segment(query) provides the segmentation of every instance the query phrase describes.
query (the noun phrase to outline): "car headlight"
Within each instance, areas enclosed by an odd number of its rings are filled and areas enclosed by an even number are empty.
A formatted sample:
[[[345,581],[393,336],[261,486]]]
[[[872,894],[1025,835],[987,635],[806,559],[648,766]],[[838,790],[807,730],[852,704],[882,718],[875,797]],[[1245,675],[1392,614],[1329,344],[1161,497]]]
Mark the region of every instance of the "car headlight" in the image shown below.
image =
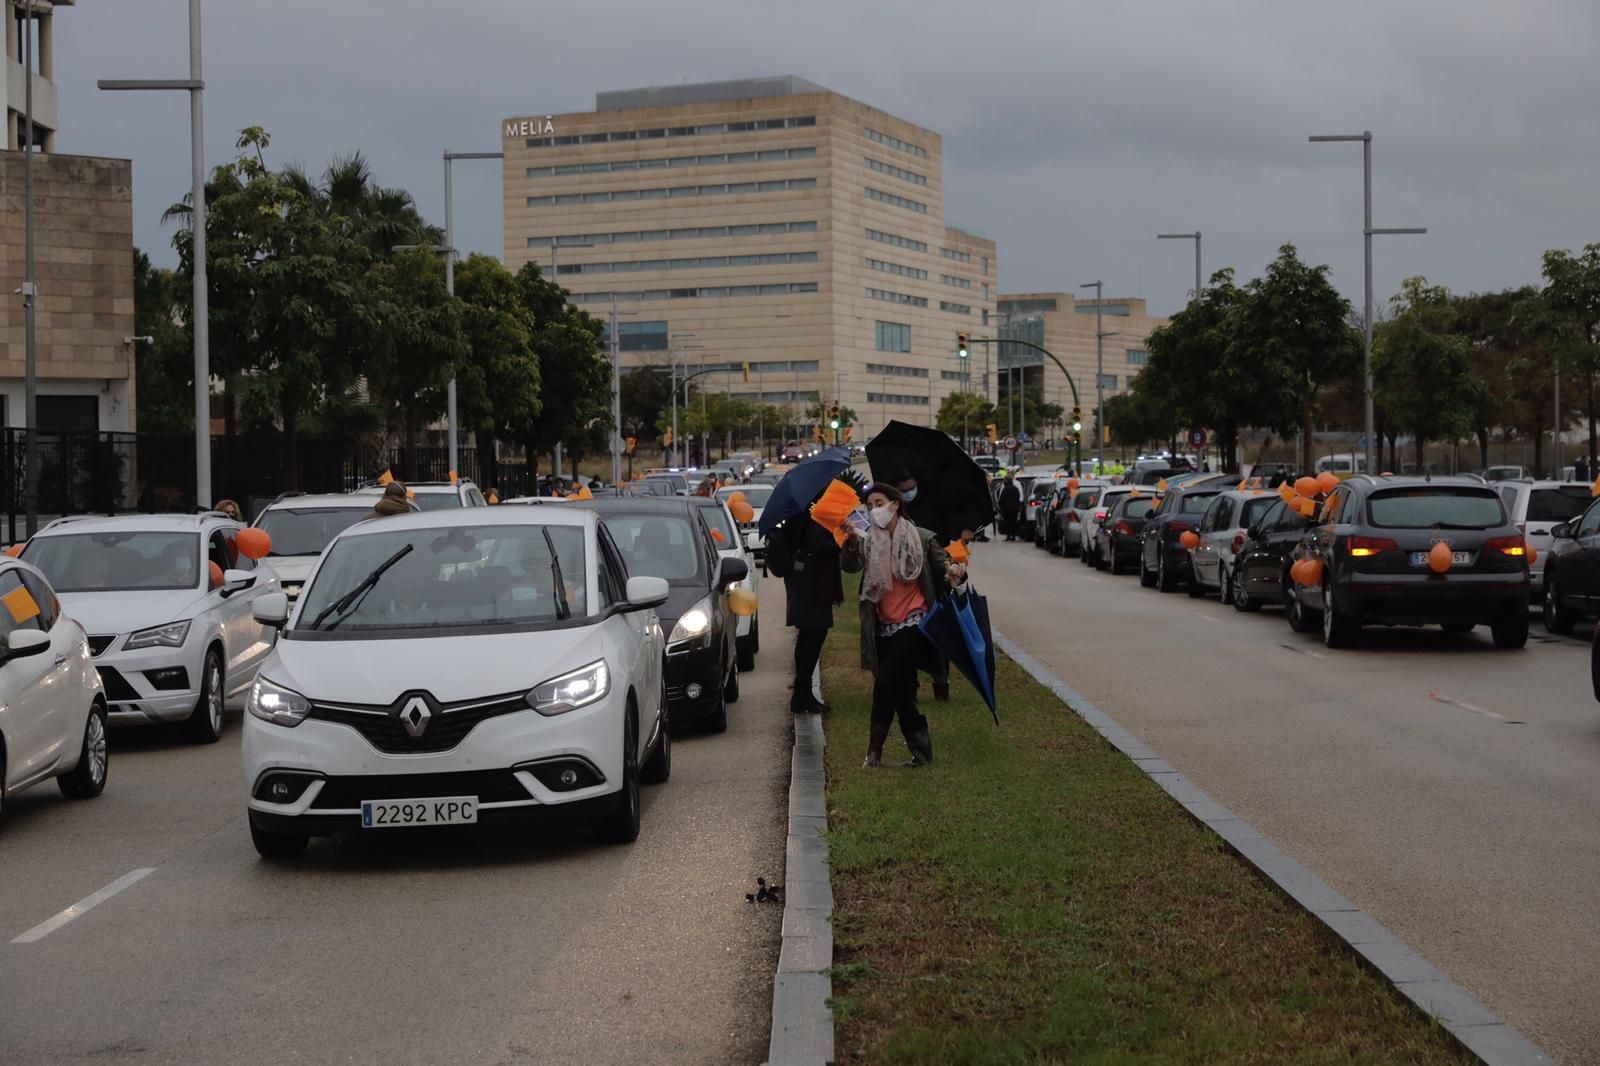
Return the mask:
[[[698,640],[704,638],[709,634],[712,621],[712,599],[708,596],[683,613],[676,622],[668,638],[669,645]]]
[[[190,619],[137,631],[130,636],[124,646],[127,651],[156,647],[181,647],[184,643],[191,624]]]
[[[302,695],[258,676],[252,687],[245,708],[252,715],[264,721],[291,728],[301,723],[307,716],[311,708],[310,701]]]
[[[530,690],[526,698],[531,707],[543,715],[554,716],[591,704],[602,699],[608,694],[610,686],[609,668],[604,660],[598,660],[578,669],[546,681]]]

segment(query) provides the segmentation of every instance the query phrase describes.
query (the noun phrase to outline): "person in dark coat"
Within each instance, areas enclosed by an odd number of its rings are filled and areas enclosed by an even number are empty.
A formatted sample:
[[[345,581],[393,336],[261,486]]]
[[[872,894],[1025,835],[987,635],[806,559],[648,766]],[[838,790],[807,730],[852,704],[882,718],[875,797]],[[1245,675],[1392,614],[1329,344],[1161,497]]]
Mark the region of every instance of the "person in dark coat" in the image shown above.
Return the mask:
[[[1020,489],[1014,477],[1006,476],[997,500],[1005,535],[1006,542],[1015,542],[1018,538],[1018,514],[1022,502]]]
[[[802,512],[778,526],[767,546],[767,570],[784,581],[786,600],[786,625],[797,629],[794,653],[794,674],[790,708],[792,713],[820,713],[830,709],[813,692],[813,679],[833,618],[833,607],[844,602],[840,562],[840,548],[832,534]]]

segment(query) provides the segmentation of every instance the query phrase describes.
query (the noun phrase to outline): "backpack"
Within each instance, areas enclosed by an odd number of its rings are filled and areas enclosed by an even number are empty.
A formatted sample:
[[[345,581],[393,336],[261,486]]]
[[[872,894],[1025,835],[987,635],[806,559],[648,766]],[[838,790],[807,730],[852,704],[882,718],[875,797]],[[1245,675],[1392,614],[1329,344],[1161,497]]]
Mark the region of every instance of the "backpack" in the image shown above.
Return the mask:
[[[787,521],[774,529],[766,544],[765,563],[767,571],[781,579],[789,576],[792,572],[795,553]]]

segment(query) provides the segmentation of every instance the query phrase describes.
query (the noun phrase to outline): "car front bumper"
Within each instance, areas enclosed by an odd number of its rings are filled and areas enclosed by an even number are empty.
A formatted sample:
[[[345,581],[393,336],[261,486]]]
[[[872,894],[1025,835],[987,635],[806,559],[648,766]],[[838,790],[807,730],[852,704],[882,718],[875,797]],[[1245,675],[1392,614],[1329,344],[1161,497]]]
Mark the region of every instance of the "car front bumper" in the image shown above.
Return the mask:
[[[248,807],[252,823],[265,830],[316,835],[360,829],[362,800],[425,799],[447,796],[476,796],[479,820],[558,813],[577,817],[611,810],[621,789],[626,688],[614,688],[605,700],[552,718],[530,710],[483,720],[454,748],[446,752],[393,754],[377,751],[355,728],[310,718],[293,727],[280,726],[245,715],[242,744]],[[277,803],[256,797],[257,788],[275,772],[313,777],[306,790],[290,802]],[[537,773],[570,766],[586,774],[577,788],[557,789],[541,781]]]
[[[191,714],[199,701],[203,655],[197,645],[193,650],[187,641],[182,648],[159,647],[127,651],[106,651],[93,660],[105,688],[109,722],[113,724],[151,724],[184,720]],[[127,640],[126,636],[118,636],[117,644]]]
[[[1339,610],[1368,622],[1407,625],[1455,623],[1489,624],[1515,611],[1527,611],[1530,600],[1530,583],[1516,574],[1477,574],[1421,575],[1405,574],[1343,574],[1332,586],[1334,601]]]
[[[667,698],[673,720],[680,723],[699,720],[712,714],[720,703],[725,679],[722,675],[721,638],[720,634],[707,646],[668,654],[666,660]],[[694,686],[698,686],[698,692],[691,696]]]

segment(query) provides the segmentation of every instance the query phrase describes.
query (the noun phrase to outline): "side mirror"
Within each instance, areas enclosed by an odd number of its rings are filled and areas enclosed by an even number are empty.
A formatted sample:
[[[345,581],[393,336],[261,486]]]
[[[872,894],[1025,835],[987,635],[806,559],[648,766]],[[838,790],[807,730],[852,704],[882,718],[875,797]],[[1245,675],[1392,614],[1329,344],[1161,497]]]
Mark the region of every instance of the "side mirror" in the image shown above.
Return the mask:
[[[255,621],[261,625],[280,629],[288,621],[289,609],[287,595],[281,591],[262,595],[252,605],[252,614]]]
[[[758,532],[751,532],[745,533],[744,540],[745,549],[753,553],[759,552],[764,550],[765,541]]]
[[[717,577],[717,591],[723,591],[734,582],[745,579],[748,575],[748,566],[742,559],[726,558],[721,561]]]
[[[6,639],[4,661],[35,656],[46,651],[50,645],[50,635],[36,629],[19,629],[12,632]]]
[[[257,580],[257,575],[247,571],[234,569],[230,569],[224,572],[221,592],[224,598],[253,587]]]
[[[625,587],[626,602],[623,609],[628,612],[649,609],[665,603],[669,594],[668,582],[662,578],[642,575],[628,578]]]

